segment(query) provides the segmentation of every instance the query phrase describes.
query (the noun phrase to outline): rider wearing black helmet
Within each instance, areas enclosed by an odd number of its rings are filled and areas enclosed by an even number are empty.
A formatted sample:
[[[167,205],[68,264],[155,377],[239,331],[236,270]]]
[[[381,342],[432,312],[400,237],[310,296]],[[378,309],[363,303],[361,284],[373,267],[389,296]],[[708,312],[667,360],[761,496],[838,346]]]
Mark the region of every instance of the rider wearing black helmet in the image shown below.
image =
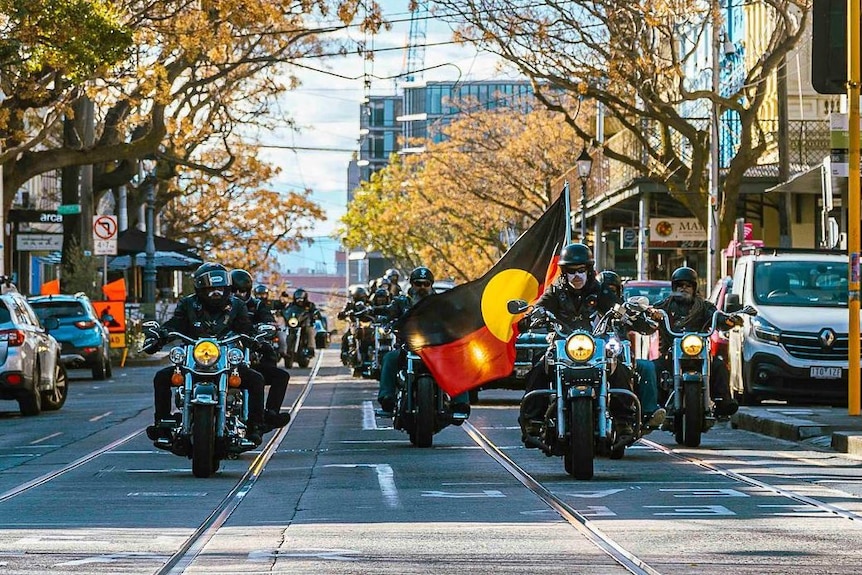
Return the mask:
[[[433,293],[434,276],[430,269],[420,265],[412,271],[409,277],[410,287],[406,295],[397,296],[387,306],[373,308],[376,314],[386,315],[391,321],[396,321],[404,317],[409,310],[420,301]],[[385,415],[391,415],[394,410],[399,366],[406,357],[403,340],[398,335],[395,349],[385,354],[381,363],[381,373],[378,400],[381,407],[381,413]],[[470,413],[469,397],[468,392],[451,398],[450,407],[453,413],[463,415],[465,419]]]
[[[558,261],[560,275],[535,303],[533,312],[521,320],[523,329],[535,322],[541,322],[543,317],[541,310],[548,310],[569,330],[583,329],[591,332],[593,320],[610,309],[613,304],[605,298],[601,299],[601,287],[595,276],[593,253],[589,247],[581,243],[571,243],[562,248]],[[523,436],[538,434],[549,401],[546,395],[533,396],[522,402],[519,418]],[[526,392],[549,388],[551,384],[551,372],[546,363],[546,355],[528,372]],[[614,373],[615,386],[632,388],[631,373],[619,369]],[[622,434],[631,433],[630,429],[621,429]]]
[[[301,338],[299,344],[301,349],[306,347],[314,356],[314,333],[313,322],[318,319],[322,319],[322,315],[314,303],[310,299],[306,290],[299,288],[294,291],[293,296],[293,300],[282,312],[282,316],[286,320],[294,310],[298,310],[299,316],[302,320]]]
[[[258,284],[253,288],[252,293],[253,297],[259,300],[271,310],[271,304],[270,299],[269,290],[267,286],[262,284]]]
[[[664,310],[668,315],[672,330],[677,331],[704,331],[711,326],[714,314],[719,314],[716,324],[717,328],[725,330],[734,327],[739,320],[734,316],[718,311],[714,305],[698,293],[698,273],[690,267],[683,266],[676,269],[671,276],[672,294],[655,305],[655,308]],[[715,404],[715,415],[720,416],[730,416],[738,410],[738,403],[731,397],[729,385],[729,376],[726,365],[720,358],[714,356],[711,362],[710,393]],[[653,317],[659,321],[659,349],[660,357],[654,361],[656,372],[673,371],[672,360],[672,348],[674,336],[667,332],[662,316],[656,313]]]
[[[337,314],[337,318],[341,320],[347,320],[355,312],[363,310],[368,305],[368,293],[365,287],[359,285],[355,285],[349,291],[349,298],[342,310]],[[351,333],[351,329],[346,329],[342,337],[341,346],[341,356],[342,364],[346,366],[350,364],[352,355],[351,353],[349,341]],[[361,334],[358,329],[353,335],[357,339],[361,338]]]
[[[192,338],[211,337],[223,337],[229,332],[252,335],[253,327],[243,303],[231,295],[231,277],[224,265],[207,262],[198,267],[193,274],[194,294],[181,298],[177,304],[173,316],[160,327],[163,333],[178,332]],[[261,435],[265,427],[264,418],[264,378],[259,372],[242,365],[238,370],[242,381],[241,387],[249,391],[249,432],[246,438],[258,444],[262,441]],[[147,428],[147,436],[154,441],[160,437],[171,438],[168,429],[158,425],[160,421],[171,419],[171,376],[175,368],[169,365],[154,374],[154,425]],[[166,341],[160,340],[145,342],[145,349],[149,354],[158,351]]]
[[[388,268],[384,274],[384,276],[389,282],[388,290],[391,296],[396,296],[401,294],[401,287],[399,283],[400,279],[400,273],[397,269],[393,268]]]
[[[265,344],[253,354],[252,368],[260,372],[269,388],[265,405],[264,421],[268,429],[284,427],[290,420],[290,415],[281,411],[290,377],[289,373],[277,366],[278,354],[271,344]],[[265,302],[252,295],[252,292],[258,292],[257,287],[263,287],[265,292],[269,291],[263,286],[258,286],[252,289],[252,277],[246,270],[236,269],[231,272],[232,288],[235,296],[245,304],[250,320],[254,327],[261,324],[276,325],[274,317]]]

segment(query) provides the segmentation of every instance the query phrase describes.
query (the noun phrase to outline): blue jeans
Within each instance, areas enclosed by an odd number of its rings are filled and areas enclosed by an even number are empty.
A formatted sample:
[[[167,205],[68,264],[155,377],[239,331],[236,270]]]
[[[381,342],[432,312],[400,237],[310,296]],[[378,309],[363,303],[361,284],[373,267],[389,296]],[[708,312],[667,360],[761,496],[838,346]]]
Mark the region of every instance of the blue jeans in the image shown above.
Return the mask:
[[[403,350],[397,349],[386,353],[381,362],[381,374],[378,395],[378,402],[382,405],[387,401],[394,402],[397,390],[399,365],[402,359]],[[465,392],[450,399],[452,404],[457,404],[461,403],[469,405],[469,393]]]
[[[658,396],[656,367],[651,360],[637,359],[635,367],[639,380],[637,393],[641,403],[643,414],[648,416],[655,412],[659,407],[657,402]]]

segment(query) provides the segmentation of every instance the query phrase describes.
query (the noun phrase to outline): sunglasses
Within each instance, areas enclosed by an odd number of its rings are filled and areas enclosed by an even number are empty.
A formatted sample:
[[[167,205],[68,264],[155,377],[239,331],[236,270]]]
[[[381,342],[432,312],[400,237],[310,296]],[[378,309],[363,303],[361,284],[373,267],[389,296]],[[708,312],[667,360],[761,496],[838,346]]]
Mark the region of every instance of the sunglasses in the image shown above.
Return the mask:
[[[429,287],[431,286],[431,282],[425,281],[416,281],[412,282],[412,285],[418,287]]]
[[[584,266],[579,266],[577,267],[566,267],[562,268],[563,273],[569,274],[580,273],[586,273],[588,267]]]
[[[691,282],[681,281],[676,283],[677,288],[681,287],[695,289],[697,285]]]

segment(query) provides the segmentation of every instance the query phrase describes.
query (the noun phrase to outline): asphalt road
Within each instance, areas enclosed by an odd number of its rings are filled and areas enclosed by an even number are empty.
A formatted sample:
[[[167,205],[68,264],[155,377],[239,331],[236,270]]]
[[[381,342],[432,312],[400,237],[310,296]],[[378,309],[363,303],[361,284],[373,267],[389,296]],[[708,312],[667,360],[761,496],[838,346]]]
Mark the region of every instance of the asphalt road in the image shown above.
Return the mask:
[[[862,468],[857,460],[814,446],[771,438],[721,424],[705,435],[700,449],[679,448],[669,433],[655,432],[628,450],[623,460],[598,459],[593,481],[575,481],[565,474],[562,461],[522,447],[516,423],[518,391],[486,391],[464,427],[448,427],[435,436],[432,449],[416,449],[388,421],[372,416],[377,382],[353,379],[337,362],[337,351],[326,350],[323,365],[290,428],[248,492],[232,493],[259,453],[251,452],[223,464],[220,473],[209,479],[193,478],[188,460],[154,448],[140,431],[151,421],[153,367],[116,368],[110,382],[92,382],[85,371],[71,371],[70,396],[64,409],[32,418],[19,417],[13,401],[0,404],[0,564],[2,573],[157,573],[226,499],[236,502],[230,512],[216,518],[220,527],[196,542],[188,561],[172,572],[203,573],[601,573],[629,573],[607,549],[621,549],[647,573],[857,573],[862,555]],[[533,491],[476,442],[479,433],[541,486]],[[309,370],[293,370],[286,407],[299,397]],[[542,490],[561,503],[564,513],[549,503]],[[59,468],[68,471],[45,480]]]

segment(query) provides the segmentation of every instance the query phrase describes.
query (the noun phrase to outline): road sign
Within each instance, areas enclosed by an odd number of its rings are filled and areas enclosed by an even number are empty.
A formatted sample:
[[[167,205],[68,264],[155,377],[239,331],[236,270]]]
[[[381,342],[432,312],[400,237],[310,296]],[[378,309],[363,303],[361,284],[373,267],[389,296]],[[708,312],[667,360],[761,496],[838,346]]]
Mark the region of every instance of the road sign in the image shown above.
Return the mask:
[[[63,234],[16,234],[16,249],[19,251],[57,251],[62,250],[63,242]]]
[[[93,217],[93,229],[94,255],[117,255],[117,220],[116,216],[110,215],[98,215]]]
[[[58,206],[57,213],[61,215],[66,215],[81,214],[81,204],[68,204]]]

